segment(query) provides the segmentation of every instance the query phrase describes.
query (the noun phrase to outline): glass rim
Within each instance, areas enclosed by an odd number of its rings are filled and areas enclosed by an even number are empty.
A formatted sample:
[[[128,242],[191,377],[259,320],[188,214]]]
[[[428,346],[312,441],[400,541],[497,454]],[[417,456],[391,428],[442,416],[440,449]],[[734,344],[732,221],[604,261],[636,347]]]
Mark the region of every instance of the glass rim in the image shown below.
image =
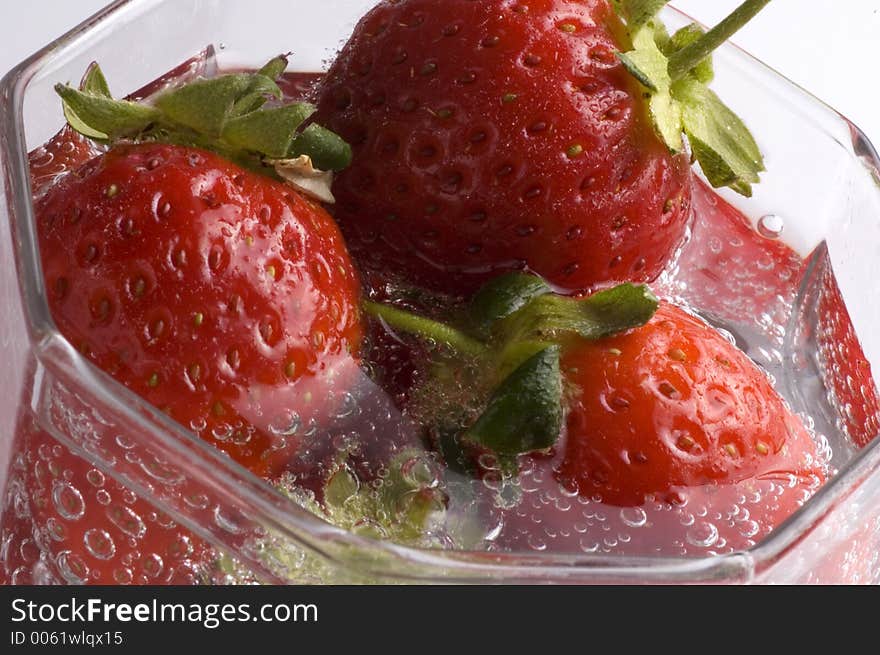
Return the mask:
[[[880,438],[863,448],[791,516],[750,549],[727,554],[692,557],[626,556],[606,554],[497,552],[414,548],[356,534],[333,525],[305,509],[96,368],[57,331],[48,309],[37,243],[24,127],[23,100],[28,84],[43,66],[74,48],[83,37],[129,8],[155,6],[168,0],[116,0],[11,69],[0,81],[0,149],[7,202],[12,220],[11,235],[17,243],[16,262],[22,306],[35,359],[46,367],[70,366],[92,394],[98,395],[131,424],[149,430],[162,457],[197,452],[202,463],[211,464],[199,470],[260,516],[258,522],[337,565],[381,577],[417,581],[549,581],[586,582],[619,581],[656,583],[679,582],[748,582],[773,565],[810,534],[837,505],[880,469]],[[838,144],[860,160],[880,181],[880,158],[866,136],[839,112],[734,44],[725,44],[724,49],[744,58],[750,66],[757,66],[821,110],[827,120],[843,123],[852,141]],[[192,531],[222,547],[192,520],[171,508],[161,508]],[[355,551],[376,556],[371,560],[332,553],[336,546],[354,547]],[[669,6],[664,10],[683,19],[689,16]],[[85,455],[76,443],[61,438],[67,446]],[[147,498],[161,506],[161,499]],[[115,478],[113,470],[104,471]]]

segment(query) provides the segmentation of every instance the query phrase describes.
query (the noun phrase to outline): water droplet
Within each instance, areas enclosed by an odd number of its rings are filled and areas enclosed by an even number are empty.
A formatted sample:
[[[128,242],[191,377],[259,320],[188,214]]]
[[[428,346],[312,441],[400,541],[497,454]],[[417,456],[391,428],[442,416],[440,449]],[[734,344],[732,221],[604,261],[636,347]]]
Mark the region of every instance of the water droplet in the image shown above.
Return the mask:
[[[757,229],[760,234],[766,238],[773,239],[779,238],[784,229],[784,219],[776,214],[767,214],[759,219],[757,226]]]

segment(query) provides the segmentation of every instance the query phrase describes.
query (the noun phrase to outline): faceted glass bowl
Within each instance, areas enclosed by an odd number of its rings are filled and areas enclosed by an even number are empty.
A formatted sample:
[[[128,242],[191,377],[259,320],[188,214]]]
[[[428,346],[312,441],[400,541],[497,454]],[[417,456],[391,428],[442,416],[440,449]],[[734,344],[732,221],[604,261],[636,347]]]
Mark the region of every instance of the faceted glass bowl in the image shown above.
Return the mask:
[[[77,81],[90,62],[99,61],[117,96],[132,92],[190,59],[193,71],[259,66],[277,53],[292,51],[292,70],[322,71],[372,0],[267,0],[258,4],[212,0],[127,0],[112,5],[13,69],[0,83],[0,154],[5,191],[0,211],[6,220],[0,235],[0,344],[7,382],[0,398],[0,508],[5,514],[28,511],[23,472],[39,454],[19,452],[14,437],[21,416],[31,417],[63,447],[88,460],[95,468],[225,554],[241,568],[263,582],[393,582],[739,583],[868,582],[880,579],[880,441],[858,451],[843,434],[841,409],[826,401],[824,367],[816,362],[812,341],[823,317],[816,310],[817,279],[832,268],[868,360],[880,371],[880,298],[869,284],[880,249],[880,162],[872,146],[855,126],[804,91],[731,45],[716,53],[716,89],[750,125],[765,153],[768,171],[749,200],[722,194],[756,221],[769,214],[784,219],[784,240],[809,261],[795,298],[778,299],[787,319],[786,329],[771,335],[779,347],[775,357],[746,347],[747,352],[774,373],[780,391],[796,411],[805,412],[834,450],[837,473],[804,507],[749,552],[693,559],[533,553],[529,554],[417,550],[337,529],[307,512],[91,366],[56,330],[48,311],[35,238],[27,153],[51,138],[64,122],[52,85],[60,81]],[[82,582],[89,576],[40,551],[40,535],[30,535],[34,543],[22,543],[0,535],[0,567],[14,547],[25,563],[11,577],[18,582]],[[284,549],[286,557],[265,557],[267,540]],[[742,328],[761,332],[761,317],[746,317]],[[669,26],[684,24],[685,16],[667,9]]]

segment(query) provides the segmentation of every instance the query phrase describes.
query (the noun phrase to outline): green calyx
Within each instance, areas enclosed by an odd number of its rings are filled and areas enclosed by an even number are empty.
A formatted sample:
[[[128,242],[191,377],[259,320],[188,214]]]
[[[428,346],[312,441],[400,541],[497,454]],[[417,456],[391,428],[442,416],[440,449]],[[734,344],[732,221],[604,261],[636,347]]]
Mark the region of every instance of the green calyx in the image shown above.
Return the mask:
[[[696,24],[689,25],[670,36],[656,16],[669,0],[614,0],[616,12],[626,22],[633,48],[629,51],[618,53],[618,57],[630,73],[645,87],[650,113],[658,134],[673,153],[682,152],[684,145],[682,134],[686,136],[694,158],[713,187],[728,187],[747,197],[752,193],[751,185],[760,181],[759,174],[765,170],[763,158],[755,140],[742,120],[732,112],[708,86],[714,78],[711,53],[757,14],[771,0],[747,0],[729,16],[710,31],[705,32]]]
[[[660,303],[645,285],[622,284],[584,298],[565,297],[555,294],[542,279],[529,274],[513,273],[498,277],[484,286],[469,303],[459,329],[397,308],[367,301],[365,311],[396,329],[442,345],[469,359],[481,378],[489,381],[491,391],[482,413],[472,424],[463,426],[463,441],[481,446],[505,457],[551,448],[561,434],[564,417],[564,380],[560,362],[565,345],[580,339],[596,340],[642,326],[653,317]]]
[[[314,124],[303,127],[315,110],[314,106],[301,102],[280,105],[282,93],[276,82],[287,66],[287,58],[279,55],[255,73],[238,73],[191,81],[161,93],[148,103],[113,99],[101,69],[95,63],[89,68],[79,89],[58,83],[54,88],[62,99],[65,118],[73,129],[91,139],[110,144],[122,140],[167,142],[210,149],[251,168],[259,168],[274,160],[294,159],[307,154],[316,170],[335,171],[345,168],[351,161],[351,147],[336,134]]]

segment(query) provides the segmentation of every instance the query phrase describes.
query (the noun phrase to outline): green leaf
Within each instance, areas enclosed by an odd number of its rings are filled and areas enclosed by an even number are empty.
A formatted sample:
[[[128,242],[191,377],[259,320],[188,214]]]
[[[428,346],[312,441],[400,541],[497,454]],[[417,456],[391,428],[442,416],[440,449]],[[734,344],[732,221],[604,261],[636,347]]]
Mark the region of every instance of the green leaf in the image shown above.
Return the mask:
[[[498,276],[486,284],[476,293],[469,304],[467,317],[474,334],[486,340],[491,334],[491,328],[496,322],[509,316],[523,307],[537,296],[552,293],[548,284],[538,276],[515,272]]]
[[[675,83],[674,94],[681,104],[683,125],[695,158],[700,164],[704,174],[714,188],[727,186],[746,196],[751,196],[751,185],[760,181],[759,173],[765,170],[760,149],[743,121],[727,107],[714,92],[693,78],[688,77]]]
[[[149,106],[125,101],[119,101],[99,95],[91,95],[62,84],[57,84],[54,89],[62,98],[65,117],[73,129],[89,138],[104,140],[136,135],[141,132],[160,117],[159,112]]]
[[[670,0],[615,0],[615,7],[618,13],[627,23],[631,30],[635,30],[645,25],[652,20]]]
[[[108,84],[104,75],[98,64],[93,62],[88,68],[84,76],[80,86],[81,91],[89,95],[113,99]]]
[[[288,66],[288,57],[285,55],[280,55],[275,57],[265,64],[258,72],[258,74],[266,77],[276,82],[284,73]]]
[[[161,110],[166,117],[172,121],[201,133],[216,136],[220,134],[227,119],[232,112],[236,100],[245,94],[253,92],[252,85],[252,75],[244,74],[232,74],[209,79],[197,80],[172,90],[158,97],[155,102],[156,107]]]
[[[668,72],[668,59],[655,43],[653,30],[645,29],[639,31],[634,38],[634,50],[624,53],[618,53],[618,58],[632,75],[651,92],[649,103],[650,112],[657,132],[672,152],[679,152],[682,148],[682,133],[681,117],[678,106],[671,94],[672,81]]]
[[[229,114],[229,118],[240,116],[259,109],[266,101],[270,97],[280,99],[283,95],[273,78],[258,73],[251,76],[251,81],[248,87],[235,102],[233,107]]]
[[[281,158],[285,157],[301,124],[315,111],[315,107],[306,103],[297,103],[266,110],[258,110],[230,120],[224,126],[221,136],[224,140],[236,147],[261,153],[271,158]]]
[[[701,26],[695,23],[693,23],[678,30],[661,48],[668,57],[697,41],[704,36],[705,32]],[[708,84],[712,82],[714,78],[714,68],[711,55],[709,55],[688,72],[695,77],[698,81]]]
[[[352,148],[339,135],[319,125],[313,123],[295,137],[286,157],[294,158],[304,154],[310,157],[315,167],[322,170],[339,171],[349,166],[352,160]]]
[[[560,346],[552,345],[532,356],[511,373],[494,392],[486,409],[464,436],[465,440],[481,445],[500,455],[512,455],[546,449],[555,443],[561,432],[563,419],[562,400],[562,376],[560,366]]]

